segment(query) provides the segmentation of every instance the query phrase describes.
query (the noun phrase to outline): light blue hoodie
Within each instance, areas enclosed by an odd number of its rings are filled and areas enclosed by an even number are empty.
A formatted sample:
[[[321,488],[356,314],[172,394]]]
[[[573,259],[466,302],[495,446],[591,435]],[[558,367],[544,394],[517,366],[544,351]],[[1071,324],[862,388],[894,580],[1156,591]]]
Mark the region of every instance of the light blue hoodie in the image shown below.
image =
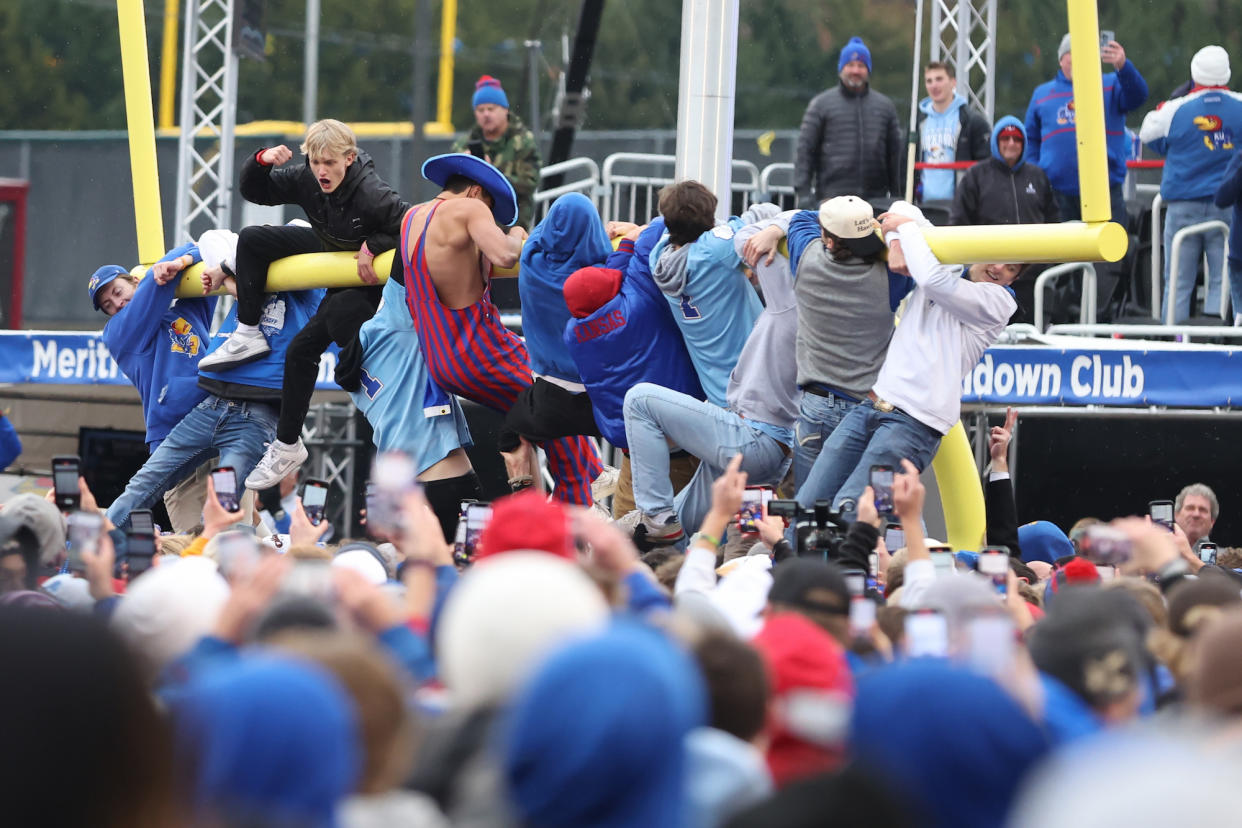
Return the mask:
[[[961,128],[960,108],[966,105],[966,97],[956,93],[945,113],[936,112],[930,97],[922,99],[918,107],[926,116],[919,126],[919,158],[920,162],[935,163],[952,162],[956,160],[956,148]],[[953,198],[956,175],[954,170],[922,170],[922,202],[934,200],[949,200]]]

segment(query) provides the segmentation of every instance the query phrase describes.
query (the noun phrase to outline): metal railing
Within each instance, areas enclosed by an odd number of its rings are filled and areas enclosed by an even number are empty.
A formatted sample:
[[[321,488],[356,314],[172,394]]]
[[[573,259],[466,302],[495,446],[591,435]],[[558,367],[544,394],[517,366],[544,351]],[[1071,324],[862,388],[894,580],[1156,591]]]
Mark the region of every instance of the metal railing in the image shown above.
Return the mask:
[[[675,156],[638,153],[616,153],[605,158],[602,175],[603,200],[601,213],[607,219],[622,219],[632,222],[643,222],[656,213],[658,189],[674,182]],[[736,159],[732,161],[733,180],[730,188],[734,198],[729,212],[739,213],[748,207],[759,188],[759,169],[753,163]],[[640,172],[629,172],[636,167]],[[627,171],[617,171],[620,166]]]
[[[1181,247],[1187,237],[1221,231],[1223,239],[1223,248],[1221,258],[1222,281],[1219,316],[1223,319],[1227,318],[1229,299],[1229,278],[1227,257],[1230,228],[1228,223],[1220,220],[1210,220],[1183,227],[1174,233],[1170,246],[1169,257],[1170,265],[1169,270],[1168,305],[1163,314],[1166,324],[1171,325],[1176,324],[1177,287],[1179,276],[1179,255]],[[1205,274],[1210,285],[1211,275],[1205,263]],[[1194,300],[1192,287],[1191,306],[1193,310]],[[1197,281],[1197,269],[1191,278]],[[1154,304],[1153,308],[1162,307]],[[1203,256],[1206,260],[1206,249]]]
[[[1058,324],[1049,326],[1045,334],[1049,335],[1086,336],[1107,336],[1113,338],[1130,338],[1173,337],[1182,342],[1190,342],[1192,338],[1205,339],[1213,338],[1232,339],[1242,339],[1242,327],[1224,326],[1174,325],[1152,324],[1137,325],[1119,324]]]
[[[766,197],[786,210],[797,208],[796,193],[792,181],[795,167],[793,163],[785,162],[771,163],[762,169],[759,180],[759,189],[760,197]],[[788,179],[790,183],[786,184],[773,184],[771,179],[775,176]]]
[[[581,193],[591,199],[599,210],[602,193],[599,165],[592,158],[578,157],[544,167],[540,171],[541,183],[549,177],[578,175],[582,177],[549,189],[538,189],[533,197],[534,204],[535,222],[541,220],[546,214],[552,202],[562,195],[573,192]]]
[[[1153,198],[1151,205],[1151,284],[1150,288],[1151,312],[1152,317],[1156,319],[1162,318],[1161,307],[1161,294],[1163,277],[1162,256],[1162,223],[1161,218],[1163,207],[1163,200],[1158,191]]]
[[[1090,263],[1078,263],[1070,262],[1048,268],[1037,278],[1034,287],[1034,326],[1040,331],[1044,331],[1044,294],[1051,280],[1062,275],[1082,271],[1079,318],[1081,324],[1094,324],[1097,318],[1097,275],[1094,265]]]

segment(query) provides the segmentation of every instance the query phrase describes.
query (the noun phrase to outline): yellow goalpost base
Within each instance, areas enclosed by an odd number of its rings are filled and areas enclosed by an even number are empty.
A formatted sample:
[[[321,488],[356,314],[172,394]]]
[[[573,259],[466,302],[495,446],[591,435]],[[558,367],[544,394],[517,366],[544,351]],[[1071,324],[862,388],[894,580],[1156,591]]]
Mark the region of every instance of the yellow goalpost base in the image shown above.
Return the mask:
[[[959,420],[942,440],[939,448],[932,462],[946,524],[947,542],[956,550],[978,551],[982,546],[986,528],[986,519],[984,495],[973,453],[963,425]]]

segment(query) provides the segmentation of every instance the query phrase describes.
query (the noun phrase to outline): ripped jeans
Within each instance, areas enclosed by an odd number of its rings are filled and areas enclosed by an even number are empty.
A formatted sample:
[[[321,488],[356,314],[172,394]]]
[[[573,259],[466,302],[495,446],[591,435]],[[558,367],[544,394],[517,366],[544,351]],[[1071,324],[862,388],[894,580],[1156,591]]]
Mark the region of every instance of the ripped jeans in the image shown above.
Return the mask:
[[[801,399],[799,418],[795,427],[794,463],[795,491],[801,488],[821,450],[839,423],[857,404],[836,395],[821,396],[810,392],[803,392]]]

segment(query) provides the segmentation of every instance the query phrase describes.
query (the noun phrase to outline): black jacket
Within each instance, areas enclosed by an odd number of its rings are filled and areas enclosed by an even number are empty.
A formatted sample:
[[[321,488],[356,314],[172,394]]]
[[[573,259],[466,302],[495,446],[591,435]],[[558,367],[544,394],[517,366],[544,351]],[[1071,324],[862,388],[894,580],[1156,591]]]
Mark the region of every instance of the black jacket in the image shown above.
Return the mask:
[[[323,193],[310,167],[308,157],[299,165],[287,165],[279,168],[262,165],[257,161],[260,150],[247,158],[240,175],[240,190],[243,197],[253,203],[267,205],[295,204],[301,207],[315,232],[328,250],[357,251],[365,240],[372,255],[377,255],[397,246],[402,218],[410,206],[377,175],[372,158],[362,150],[348,168],[340,185],[331,193]]]
[[[1036,164],[1027,161],[1024,155],[1012,169],[1000,156],[998,145],[999,132],[1008,127],[1017,127],[1025,135],[1025,127],[1017,118],[1007,116],[997,121],[990,140],[991,157],[972,166],[957,184],[950,216],[950,225],[982,225],[1054,223],[1060,222],[1060,215],[1051,186],[1044,171]]]
[[[839,195],[857,195],[869,199],[883,199],[887,196],[899,198],[902,136],[895,107],[888,97],[869,88],[861,94],[850,93],[838,85],[821,93],[811,100],[804,114],[796,149],[794,185],[800,202],[819,201]]]

